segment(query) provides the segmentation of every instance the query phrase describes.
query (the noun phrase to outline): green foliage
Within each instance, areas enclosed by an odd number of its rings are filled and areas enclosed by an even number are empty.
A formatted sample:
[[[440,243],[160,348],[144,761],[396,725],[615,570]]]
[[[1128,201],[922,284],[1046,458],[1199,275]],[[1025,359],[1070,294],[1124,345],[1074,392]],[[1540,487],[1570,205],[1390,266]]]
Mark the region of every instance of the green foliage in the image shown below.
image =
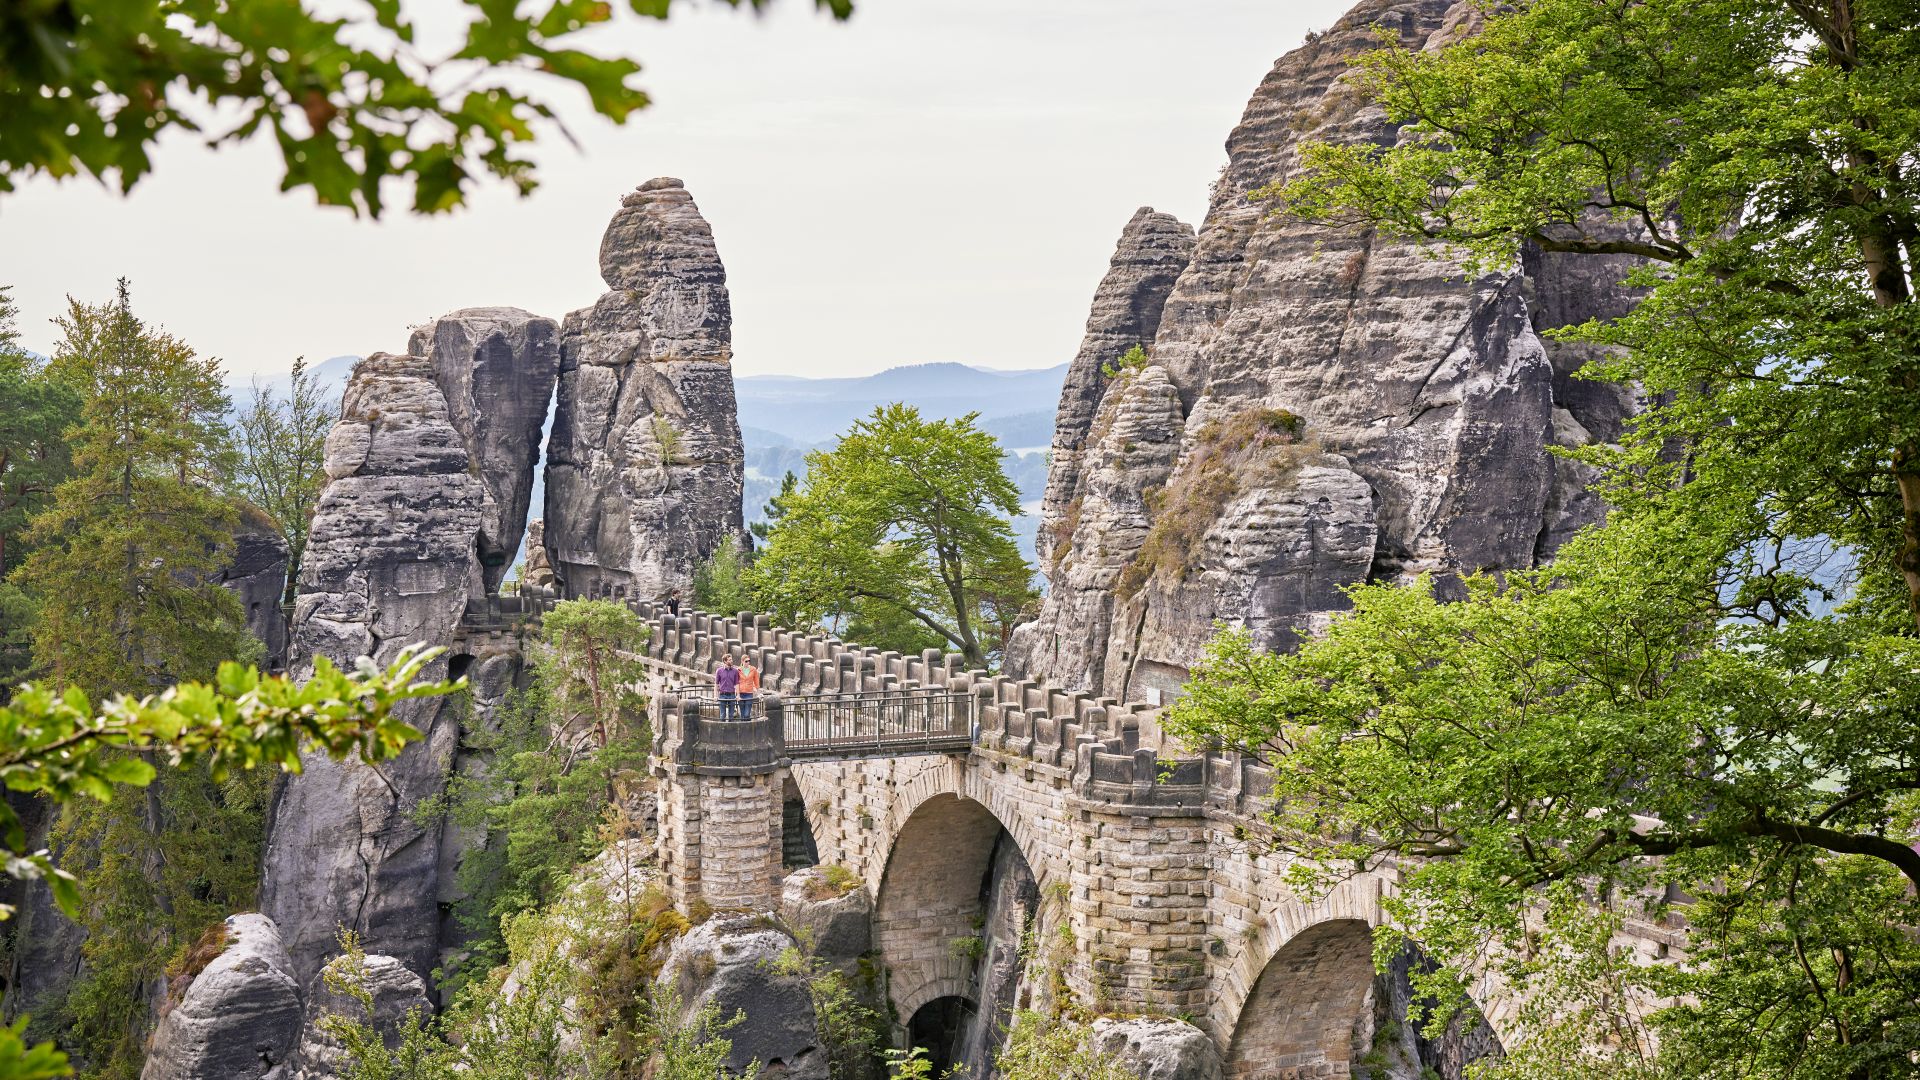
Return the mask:
[[[52,503],[34,518],[27,539],[37,547],[11,579],[35,596],[40,607],[32,644],[35,669],[58,683],[76,685],[96,693],[149,691],[181,677],[206,677],[223,660],[249,658],[257,649],[236,598],[212,579],[230,562],[237,509],[210,489],[228,465],[224,396],[217,362],[198,358],[184,342],[145,325],[131,310],[127,282],[121,280],[115,301],[95,306],[71,301],[68,316],[57,321],[65,333],[46,373],[81,397],[80,423],[68,432],[77,474],[54,490]]]
[[[87,1064],[86,1076],[131,1080],[139,1074],[146,1053],[150,1011],[146,989],[166,976],[169,961],[231,913],[254,908],[273,774],[265,769],[244,770],[216,784],[205,764],[163,768],[146,788],[119,786],[108,801],[78,800],[68,803],[53,830],[53,843],[66,854],[63,869],[74,874],[83,904],[76,921],[88,933],[82,947],[83,968],[60,1009],[58,1042]]]
[[[319,1022],[345,1049],[343,1080],[441,1080],[452,1075],[487,1080],[630,1080],[641,1075],[689,1080],[719,1080],[733,1076],[723,1065],[732,1048],[725,1036],[743,1017],[723,1018],[711,1003],[687,1017],[671,987],[653,988],[651,965],[634,969],[641,978],[620,983],[628,1005],[621,1030],[607,1027],[605,972],[596,967],[582,971],[583,959],[615,953],[631,957],[659,952],[673,934],[635,933],[649,926],[686,927],[669,908],[655,909],[664,922],[629,909],[624,916],[602,896],[571,897],[549,912],[514,919],[508,932],[514,987],[507,992],[505,966],[486,981],[467,985],[442,1017],[411,1014],[388,1040],[374,1022],[362,951],[349,935],[344,953],[327,966],[326,983],[359,1006],[352,1015],[326,1015]],[[758,1063],[734,1080],[754,1080]]]
[[[1085,1023],[1029,1010],[1020,1010],[1012,1017],[1007,1039],[994,1063],[1004,1080],[1125,1080],[1137,1074],[1118,1060],[1093,1047],[1091,1027]]]
[[[1150,362],[1150,357],[1143,346],[1136,344],[1122,355],[1114,360],[1102,364],[1101,371],[1104,376],[1111,379],[1143,370]]]
[[[412,11],[391,0],[329,18],[290,0],[212,6],[177,0],[27,0],[0,13],[0,112],[0,192],[13,190],[16,176],[89,174],[126,192],[151,169],[150,149],[169,128],[204,134],[212,147],[270,132],[286,164],[282,190],[311,187],[318,201],[377,216],[385,208],[388,182],[408,190],[415,213],[439,213],[463,206],[476,177],[488,173],[526,194],[537,185],[527,149],[543,125],[566,133],[550,104],[519,89],[531,82],[582,91],[594,112],[619,124],[649,101],[631,82],[640,64],[574,46],[579,32],[612,19],[613,5],[592,0],[552,0],[521,6],[466,0],[454,21],[465,33],[452,49],[426,52],[416,42]],[[628,0],[636,14],[665,19],[672,0]],[[817,0],[818,6],[846,18],[851,0]]]
[[[798,487],[798,477],[789,469],[783,476],[778,492],[763,506],[762,519],[749,525],[750,532],[757,541],[763,544],[770,538],[772,530],[785,515],[787,506],[793,498]]]
[[[644,773],[650,737],[642,700],[634,689],[645,677],[631,653],[644,642],[646,629],[628,607],[612,601],[563,601],[543,618],[541,636],[528,647],[529,685],[510,692],[495,729],[463,724],[463,738],[470,749],[486,756],[491,765],[481,776],[452,778],[446,796],[421,807],[423,817],[447,815],[459,826],[488,836],[488,843],[463,860],[457,874],[464,896],[454,915],[473,937],[461,970],[443,974],[456,990],[506,961],[506,929],[515,918],[552,905],[573,870],[605,848],[608,816],[620,821],[620,792],[626,778]]]
[[[47,374],[45,365],[19,347],[16,326],[17,309],[6,287],[0,287],[0,686],[10,686],[25,674],[29,663],[28,638],[37,606],[32,596],[4,579],[26,554],[23,534],[29,518],[49,503],[53,490],[72,473],[71,457],[62,432],[79,418],[79,400],[72,390]]]
[[[1920,80],[1920,14],[1904,0],[1651,0],[1628,4],[1537,0],[1490,19],[1482,33],[1444,50],[1375,49],[1360,60],[1359,80],[1406,127],[1395,145],[1308,146],[1304,176],[1264,192],[1294,216],[1439,238],[1476,267],[1505,266],[1522,243],[1552,252],[1631,254],[1648,260],[1628,279],[1647,292],[1626,318],[1572,328],[1563,337],[1619,348],[1587,375],[1634,383],[1655,406],[1631,428],[1625,449],[1582,454],[1609,472],[1615,499],[1694,502],[1699,515],[1727,488],[1748,492],[1784,538],[1833,538],[1853,550],[1893,593],[1920,620],[1920,367],[1912,279],[1919,261],[1920,181],[1912,165],[1920,144],[1920,104],[1905,90]]]
[[[723,538],[718,548],[696,569],[693,579],[694,605],[701,610],[718,613],[734,613],[758,609],[746,576],[748,559],[736,537],[729,535]]]
[[[232,481],[238,494],[270,517],[289,548],[286,600],[290,602],[294,596],[312,516],[325,481],[324,462],[325,444],[338,410],[337,402],[326,399],[300,357],[292,365],[288,394],[282,399],[266,386],[255,384],[250,404],[237,417],[237,462]]]
[[[1303,171],[1261,194],[1298,218],[1436,239],[1470,271],[1510,266],[1516,251],[1637,256],[1638,304],[1620,319],[1570,328],[1558,336],[1600,348],[1583,376],[1631,383],[1648,406],[1620,442],[1573,453],[1598,469],[1613,517],[1563,549],[1552,572],[1469,580],[1465,602],[1438,605],[1426,589],[1357,588],[1353,613],[1295,657],[1261,657],[1236,635],[1219,641],[1173,718],[1183,733],[1259,751],[1275,763],[1283,842],[1310,854],[1302,885],[1390,857],[1423,858],[1392,905],[1401,927],[1452,969],[1429,973],[1436,993],[1472,963],[1492,964],[1530,992],[1520,1020],[1530,1037],[1485,1076],[1872,1076],[1909,1074],[1920,1014],[1912,994],[1920,944],[1888,928],[1919,926],[1920,821],[1920,393],[1913,278],[1920,263],[1920,103],[1920,8],[1891,0],[1646,0],[1623,4],[1533,0],[1490,12],[1482,32],[1441,49],[1380,48],[1360,58],[1356,81],[1406,127],[1391,145],[1307,146]],[[1687,899],[1688,950],[1666,964],[1635,966],[1608,947],[1620,918],[1666,915],[1669,895]],[[1649,1020],[1635,1008],[1651,996],[1675,1003]]]
[[[790,625],[837,619],[862,627],[861,641],[884,648],[916,649],[933,640],[964,654],[970,664],[983,667],[999,644],[988,634],[1011,626],[1011,615],[1032,599],[1031,574],[1012,537],[1008,520],[1019,513],[1017,492],[1004,473],[997,441],[975,425],[975,417],[928,422],[913,408],[898,404],[879,408],[852,428],[834,450],[813,452],[804,486],[782,501],[784,511],[747,576],[755,596]]]
[[[1658,1018],[1676,1057],[1692,1042],[1750,1039],[1758,1015],[1779,1053],[1866,1065],[1911,1042],[1920,1014],[1902,994],[1920,960],[1920,941],[1865,928],[1920,925],[1916,763],[1920,758],[1920,640],[1858,613],[1770,622],[1731,618],[1726,604],[1750,554],[1737,512],[1704,521],[1624,514],[1570,542],[1551,570],[1468,578],[1466,600],[1443,604],[1421,587],[1356,586],[1353,612],[1293,656],[1260,653],[1244,634],[1222,634],[1168,720],[1179,734],[1256,751],[1273,763],[1277,826],[1285,844],[1307,855],[1295,884],[1322,890],[1356,867],[1418,858],[1389,907],[1401,928],[1448,965],[1425,990],[1459,1001],[1457,972],[1476,961],[1505,964],[1511,985],[1535,985],[1570,967],[1605,963],[1605,937],[1580,925],[1591,899],[1616,915],[1662,916],[1669,892],[1707,898],[1689,910],[1693,950],[1674,967],[1627,972],[1595,967],[1587,1004],[1625,1005],[1611,979],[1652,991],[1697,995]],[[1775,996],[1736,1004],[1723,991],[1746,965],[1763,967]],[[1808,951],[1820,942],[1851,954],[1838,972],[1805,967],[1790,946],[1795,936]],[[1557,887],[1572,898],[1543,926],[1528,918]]]
[[[772,965],[774,974],[805,979],[817,1031],[827,1051],[829,1080],[875,1080],[882,1064],[881,1049],[888,1041],[887,1025],[879,1013],[862,1001],[849,975],[811,954],[810,943],[802,939],[802,948],[786,948]]]
[[[370,761],[389,760],[420,733],[390,717],[398,701],[453,692],[458,684],[417,682],[416,677],[439,650],[407,649],[384,672],[368,664],[349,676],[318,657],[313,678],[302,686],[230,662],[222,665],[214,685],[187,681],[145,698],[115,697],[97,707],[77,688],[60,695],[28,683],[0,711],[0,785],[10,792],[42,795],[66,807],[81,806],[62,828],[102,844],[84,868],[89,882],[114,885],[101,896],[83,895],[72,872],[56,867],[49,850],[28,851],[26,831],[9,801],[0,800],[0,839],[5,839],[5,871],[17,880],[45,879],[59,908],[74,919],[108,921],[142,889],[158,888],[209,907],[177,914],[191,923],[231,900],[254,871],[246,852],[217,850],[243,829],[269,785],[267,765],[298,771],[300,750],[312,746],[339,758],[353,752]],[[85,800],[112,807],[159,777],[154,760],[167,770],[168,781],[140,802],[177,825],[171,839],[123,835],[128,816],[90,812]],[[0,1030],[0,1076],[12,1080],[32,1069],[65,1068],[65,1058],[46,1047],[25,1048],[19,1025]],[[158,844],[175,844],[186,859],[176,868],[162,868],[156,884],[138,853]],[[68,1003],[68,1012],[79,1024],[115,1014],[125,1001],[83,998]],[[120,1028],[91,1027],[103,1038],[137,1038],[138,1024]],[[150,909],[117,913],[136,927],[163,915]],[[162,950],[134,961],[149,964],[168,955]],[[150,936],[127,945],[158,945]],[[0,905],[0,920],[11,916],[12,908]],[[23,1072],[5,1072],[10,1062]]]

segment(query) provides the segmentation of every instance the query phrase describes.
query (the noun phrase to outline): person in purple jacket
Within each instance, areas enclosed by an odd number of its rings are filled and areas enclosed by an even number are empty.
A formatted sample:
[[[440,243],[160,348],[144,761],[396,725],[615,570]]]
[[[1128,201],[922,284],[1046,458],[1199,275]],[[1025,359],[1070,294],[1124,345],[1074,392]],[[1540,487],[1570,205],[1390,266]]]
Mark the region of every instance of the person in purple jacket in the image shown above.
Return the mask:
[[[724,656],[714,675],[717,696],[720,702],[719,715],[722,720],[738,718],[738,688],[740,673],[730,653]]]

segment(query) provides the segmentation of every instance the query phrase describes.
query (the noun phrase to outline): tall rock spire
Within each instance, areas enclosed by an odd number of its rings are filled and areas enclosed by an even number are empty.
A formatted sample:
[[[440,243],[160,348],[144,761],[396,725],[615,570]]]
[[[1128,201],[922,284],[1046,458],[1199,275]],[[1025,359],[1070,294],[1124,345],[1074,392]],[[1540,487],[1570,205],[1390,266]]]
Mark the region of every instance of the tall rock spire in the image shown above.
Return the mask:
[[[731,372],[731,311],[725,276],[710,228],[679,179],[651,179],[626,197],[602,238],[600,272],[609,289],[592,307],[569,314],[563,326],[558,397],[547,463],[545,539],[552,566],[566,592],[579,595],[615,588],[648,598],[690,585],[694,568],[729,535],[745,540],[742,519],[743,454]]]

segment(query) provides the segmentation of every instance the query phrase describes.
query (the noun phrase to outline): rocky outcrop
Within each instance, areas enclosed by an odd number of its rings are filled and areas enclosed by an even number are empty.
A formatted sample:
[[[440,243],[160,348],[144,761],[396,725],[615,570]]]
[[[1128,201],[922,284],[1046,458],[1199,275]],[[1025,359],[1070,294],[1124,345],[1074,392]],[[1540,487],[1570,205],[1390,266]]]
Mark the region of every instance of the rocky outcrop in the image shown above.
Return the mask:
[[[1111,1058],[1143,1080],[1221,1080],[1222,1067],[1217,1048],[1205,1032],[1189,1023],[1171,1018],[1138,1017],[1126,1019],[1099,1018],[1093,1022],[1091,1042],[1094,1049]]]
[[[159,1022],[141,1076],[143,1080],[247,1080],[267,1076],[290,1059],[301,1030],[302,1006],[289,958],[273,921],[259,914],[240,914],[225,919],[226,946],[190,981]]]
[[[872,948],[872,928],[873,902],[871,894],[862,883],[846,889],[834,881],[825,867],[816,866],[790,872],[783,881],[779,915],[817,959],[838,965],[853,961]]]
[[[760,1076],[790,1080],[825,1080],[828,1074],[828,1053],[820,1038],[804,975],[782,975],[773,970],[783,951],[796,947],[795,939],[759,915],[721,915],[699,925],[675,942],[659,977],[663,985],[671,987],[681,1005],[680,1023],[689,1025],[702,1008],[713,1005],[723,1019],[741,1011],[749,1020],[725,1034],[732,1044],[725,1067],[736,1076],[754,1062],[761,1063]]]
[[[321,654],[342,665],[363,654],[385,663],[410,643],[449,644],[468,597],[483,588],[476,548],[486,495],[427,359],[375,353],[357,364],[326,448],[328,484],[319,501],[303,563],[293,623],[293,650],[296,672]],[[377,768],[309,753],[275,803],[264,864],[261,908],[279,924],[300,982],[310,981],[334,948],[339,926],[359,932],[367,950],[395,956],[423,976],[433,965],[439,922],[435,884],[441,829],[415,820],[413,810],[443,789],[458,738],[458,706],[441,698],[402,703],[397,714],[425,734],[397,759]],[[444,656],[427,675],[445,675],[449,669]]]
[[[460,309],[415,328],[409,340],[408,353],[431,361],[434,381],[445,394],[453,427],[460,433],[471,464],[481,481],[483,498],[477,552],[486,591],[497,591],[526,534],[529,504],[545,421],[559,366],[559,326],[552,320],[510,306]]]
[[[557,580],[547,554],[543,519],[534,519],[528,523],[525,561],[522,568],[521,583],[523,589],[549,591],[554,589]]]
[[[1380,46],[1380,28],[1404,48],[1430,47],[1465,32],[1476,8],[1450,0],[1363,0],[1330,31],[1280,59],[1262,83],[1228,142],[1229,159],[1187,264],[1161,309],[1149,367],[1103,395],[1066,488],[1051,492],[1042,534],[1053,537],[1049,596],[1038,621],[1022,629],[1009,651],[1008,670],[1137,700],[1174,693],[1218,621],[1245,625],[1266,647],[1287,648],[1345,604],[1340,585],[1410,579],[1534,565],[1603,508],[1580,491],[1583,476],[1548,453],[1548,446],[1612,437],[1627,404],[1569,380],[1539,331],[1596,313],[1590,284],[1624,276],[1623,264],[1576,270],[1544,258],[1464,281],[1462,266],[1423,244],[1274,217],[1251,193],[1298,173],[1302,142],[1391,143],[1396,130],[1346,77],[1356,54]],[[1063,445],[1081,421],[1077,398],[1062,401]],[[1144,439],[1143,420],[1165,428]]]
[[[591,307],[568,315],[562,333],[559,385],[546,477],[545,541],[552,568],[570,595],[595,594],[612,588],[652,598],[674,588],[689,590],[694,568],[729,535],[748,543],[742,525],[743,455],[731,375],[731,312],[725,277],[710,228],[678,179],[651,179],[624,199],[601,242],[600,271],[610,291]]]
[[[396,1045],[410,1012],[431,1013],[425,982],[404,964],[389,955],[365,955],[357,971],[350,975],[369,996],[368,1002],[327,988],[324,972],[316,975],[309,983],[299,1030],[299,1040],[288,1080],[333,1080],[344,1073],[345,1051],[339,1039],[324,1028],[322,1021],[330,1015],[369,1024],[390,1048]]]
[[[290,555],[287,543],[270,517],[255,508],[244,507],[235,534],[235,546],[232,561],[217,578],[217,582],[234,593],[241,603],[249,629],[266,651],[261,666],[268,670],[277,670],[285,666],[289,639],[283,604]]]
[[[1165,301],[1193,253],[1194,229],[1171,216],[1142,206],[1123,230],[1108,270],[1097,288],[1081,347],[1069,367],[1059,402],[1042,517],[1053,522],[1066,521],[1081,478],[1080,458],[1097,410],[1114,378],[1115,363],[1132,349],[1149,347],[1156,337]],[[1043,529],[1037,538],[1037,550],[1043,565],[1051,558],[1055,536]]]

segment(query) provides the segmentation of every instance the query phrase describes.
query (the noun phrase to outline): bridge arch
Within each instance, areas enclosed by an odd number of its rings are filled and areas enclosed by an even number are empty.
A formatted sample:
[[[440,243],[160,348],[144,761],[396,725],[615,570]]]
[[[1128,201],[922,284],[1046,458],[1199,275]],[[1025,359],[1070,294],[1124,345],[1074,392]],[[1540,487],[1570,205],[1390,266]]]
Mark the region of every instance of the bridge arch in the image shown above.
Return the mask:
[[[1273,906],[1269,917],[1248,933],[1251,945],[1219,983],[1212,1024],[1223,1044],[1226,1080],[1304,1080],[1311,1077],[1344,1076],[1364,1063],[1394,1062],[1416,1069],[1431,1064],[1445,1080],[1461,1080],[1466,1063],[1500,1051],[1505,1034],[1503,995],[1493,994],[1483,1023],[1463,1031],[1455,1027],[1441,1043],[1432,1043],[1401,1025],[1409,997],[1407,969],[1425,959],[1413,948],[1385,974],[1375,972],[1372,931],[1385,919],[1379,902],[1388,882],[1370,875],[1349,880],[1315,903],[1290,900]]]

